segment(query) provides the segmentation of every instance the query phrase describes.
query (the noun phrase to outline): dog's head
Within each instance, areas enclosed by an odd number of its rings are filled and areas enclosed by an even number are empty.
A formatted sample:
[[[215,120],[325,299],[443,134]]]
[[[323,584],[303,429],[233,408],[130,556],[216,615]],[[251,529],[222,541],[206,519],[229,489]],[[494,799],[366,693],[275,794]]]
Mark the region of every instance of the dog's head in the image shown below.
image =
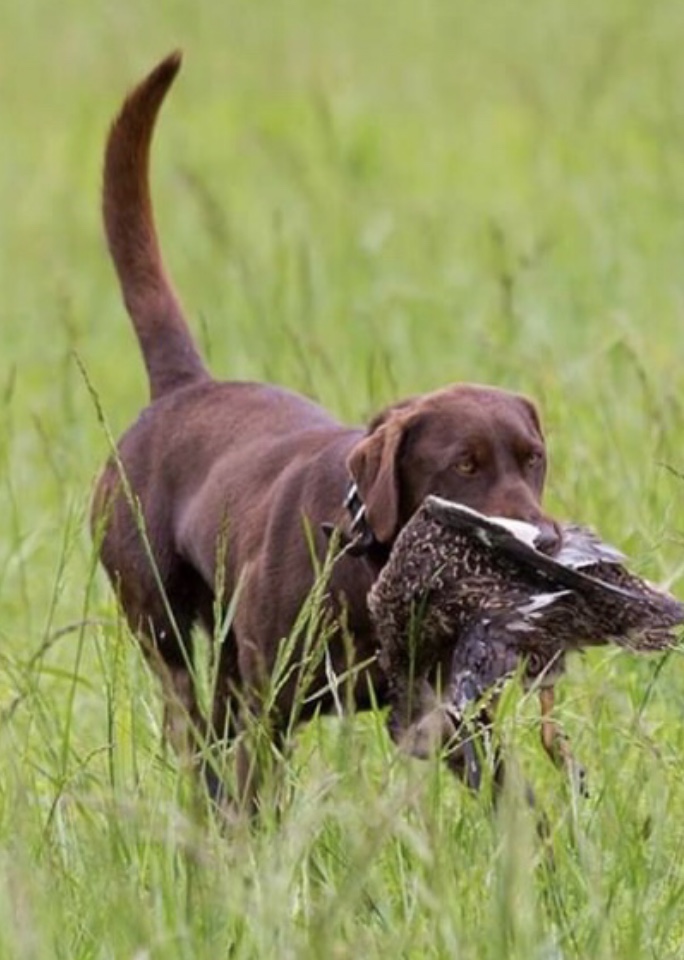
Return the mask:
[[[366,509],[366,520],[377,542],[389,545],[426,496],[432,494],[462,503],[483,513],[528,521],[540,527],[540,548],[553,553],[560,541],[557,525],[542,512],[541,501],[546,471],[546,448],[538,416],[533,403],[521,396],[493,388],[470,385],[455,385],[435,392],[406,400],[384,410],[370,424],[367,435],[351,450],[347,465]]]

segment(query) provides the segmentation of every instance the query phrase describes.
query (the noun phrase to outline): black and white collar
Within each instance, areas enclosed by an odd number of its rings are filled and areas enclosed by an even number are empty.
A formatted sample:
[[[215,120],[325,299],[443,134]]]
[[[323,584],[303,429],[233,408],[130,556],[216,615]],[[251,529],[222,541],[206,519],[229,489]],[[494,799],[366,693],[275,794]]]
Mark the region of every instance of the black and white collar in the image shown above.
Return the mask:
[[[349,531],[340,531],[341,539],[340,543],[347,555],[355,557],[365,557],[374,563],[381,565],[385,563],[390,552],[390,546],[379,542],[375,536],[367,518],[367,508],[363,501],[355,481],[351,480],[343,502],[344,507],[351,517]],[[336,529],[334,524],[323,522],[322,527],[323,531],[329,539],[333,535]]]
[[[352,480],[344,500],[344,506],[351,518],[351,536],[348,551],[351,555],[367,554],[377,548],[382,548],[381,544],[377,541],[367,519],[367,508],[361,497],[356,482]]]

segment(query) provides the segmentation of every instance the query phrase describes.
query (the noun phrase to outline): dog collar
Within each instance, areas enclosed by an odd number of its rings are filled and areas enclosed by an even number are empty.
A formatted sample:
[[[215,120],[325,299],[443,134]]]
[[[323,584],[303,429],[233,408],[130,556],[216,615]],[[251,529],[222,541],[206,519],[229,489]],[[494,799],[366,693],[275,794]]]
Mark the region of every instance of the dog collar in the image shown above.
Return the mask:
[[[352,480],[344,500],[344,506],[351,518],[351,531],[352,535],[350,553],[356,554],[367,553],[372,547],[379,545],[367,519],[367,508],[361,497],[356,482]]]
[[[350,485],[344,500],[344,506],[351,516],[351,528],[353,532],[357,532],[368,526],[366,516],[366,507],[360,495],[356,482],[352,481]]]
[[[341,531],[341,543],[347,555],[355,557],[366,557],[375,563],[382,565],[387,559],[390,548],[377,540],[367,520],[367,510],[359,492],[356,482],[352,480],[349,486],[343,502],[344,507],[351,517],[350,532]],[[328,539],[332,536],[336,529],[334,524],[323,522],[322,529]]]

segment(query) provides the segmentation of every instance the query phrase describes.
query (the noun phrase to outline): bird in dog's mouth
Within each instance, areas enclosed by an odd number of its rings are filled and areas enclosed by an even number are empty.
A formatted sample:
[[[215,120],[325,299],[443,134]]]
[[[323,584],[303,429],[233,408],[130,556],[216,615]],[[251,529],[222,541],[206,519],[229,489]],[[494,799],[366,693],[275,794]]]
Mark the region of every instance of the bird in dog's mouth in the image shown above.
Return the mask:
[[[676,644],[675,628],[684,623],[684,603],[626,569],[626,557],[585,526],[563,523],[561,549],[552,557],[535,548],[538,530],[527,522],[485,516],[460,504],[431,496],[426,499],[393,545],[389,560],[367,597],[379,643],[378,655],[391,691],[390,729],[394,738],[414,755],[422,756],[436,748],[447,747],[449,763],[475,788],[481,783],[481,766],[471,738],[473,728],[483,730],[490,724],[486,706],[476,707],[487,696],[494,698],[503,681],[518,672],[526,685],[539,687],[542,713],[542,743],[554,762],[577,770],[564,737],[551,717],[555,682],[564,670],[566,653],[612,642],[638,653],[664,650]]]

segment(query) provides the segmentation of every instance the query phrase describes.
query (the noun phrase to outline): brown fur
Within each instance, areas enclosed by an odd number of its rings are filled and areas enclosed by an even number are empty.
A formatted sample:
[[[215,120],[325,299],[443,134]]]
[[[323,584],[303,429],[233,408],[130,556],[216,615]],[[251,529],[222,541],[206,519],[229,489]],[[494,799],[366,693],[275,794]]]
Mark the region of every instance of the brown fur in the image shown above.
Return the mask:
[[[307,527],[319,558],[327,552],[326,523],[349,534],[349,519],[342,505],[350,480],[356,481],[375,540],[361,555],[343,554],[334,565],[328,591],[331,612],[346,623],[329,638],[329,668],[342,674],[349,666],[349,637],[355,662],[374,661],[357,676],[353,693],[358,708],[370,706],[370,687],[381,704],[387,684],[374,660],[376,646],[365,600],[397,534],[429,492],[460,501],[484,512],[540,523],[552,548],[557,539],[556,528],[539,507],[546,469],[544,443],[536,411],[527,399],[494,388],[457,384],[395,404],[379,414],[367,429],[345,427],[313,402],[279,387],[257,383],[215,381],[206,371],[161,262],[148,186],[149,147],[158,110],[180,66],[180,54],[171,54],[128,97],[109,134],[104,169],[104,219],[109,247],[147,367],[152,401],[124,436],[100,478],[93,507],[93,525],[102,530],[101,558],[131,626],[163,680],[169,703],[179,704],[202,735],[230,738],[239,727],[240,700],[257,712],[283,638],[289,634],[312,586],[315,573]],[[208,722],[199,713],[190,670],[193,625],[215,631],[215,584],[223,582],[227,599],[241,581],[235,617],[221,650],[213,712]],[[296,681],[283,685],[270,719],[276,735],[287,724]],[[322,664],[311,679],[310,690],[326,686]],[[228,541],[224,557],[218,547],[224,530]],[[333,699],[324,697],[315,706],[325,708]],[[169,727],[178,734],[172,712]]]

